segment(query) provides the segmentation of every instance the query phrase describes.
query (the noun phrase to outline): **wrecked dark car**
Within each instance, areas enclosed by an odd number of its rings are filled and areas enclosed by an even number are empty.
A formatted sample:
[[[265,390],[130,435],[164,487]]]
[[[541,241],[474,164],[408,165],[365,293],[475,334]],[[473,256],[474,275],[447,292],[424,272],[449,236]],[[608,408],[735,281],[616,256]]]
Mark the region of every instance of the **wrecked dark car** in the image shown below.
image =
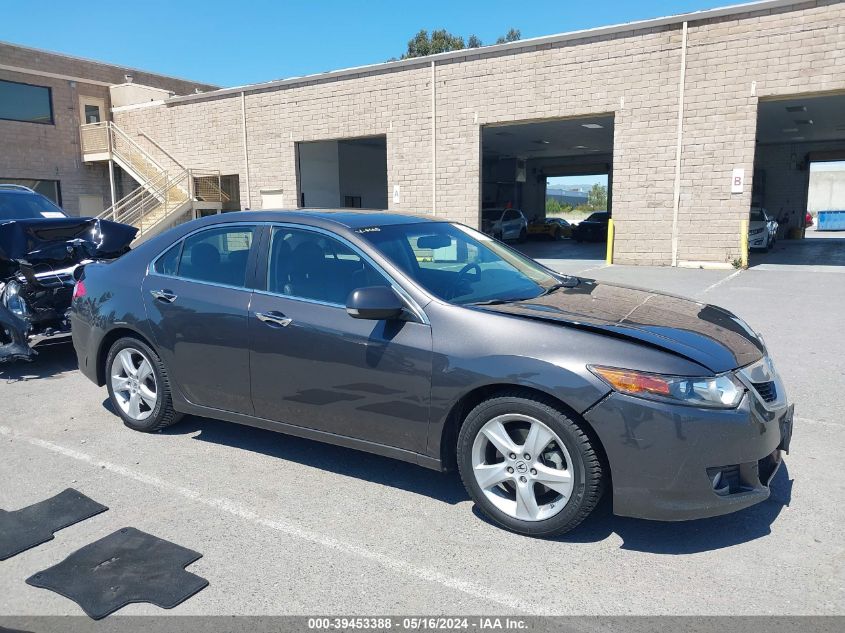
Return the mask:
[[[85,264],[115,259],[129,250],[129,246],[138,230],[128,225],[92,218],[71,218],[47,198],[25,187],[17,185],[0,185],[0,363],[16,360],[31,360],[36,354],[35,346],[45,341],[58,341],[70,336],[68,316],[76,276]]]

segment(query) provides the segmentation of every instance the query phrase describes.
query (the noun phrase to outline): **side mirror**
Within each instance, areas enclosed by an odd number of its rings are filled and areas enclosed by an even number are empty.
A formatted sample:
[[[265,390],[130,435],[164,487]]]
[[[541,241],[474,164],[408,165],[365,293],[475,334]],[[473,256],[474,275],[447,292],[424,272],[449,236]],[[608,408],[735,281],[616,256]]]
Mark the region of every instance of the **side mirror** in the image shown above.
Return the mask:
[[[353,318],[372,320],[389,320],[398,318],[402,315],[405,305],[392,288],[384,286],[372,286],[354,289],[347,298],[346,309],[347,313]]]

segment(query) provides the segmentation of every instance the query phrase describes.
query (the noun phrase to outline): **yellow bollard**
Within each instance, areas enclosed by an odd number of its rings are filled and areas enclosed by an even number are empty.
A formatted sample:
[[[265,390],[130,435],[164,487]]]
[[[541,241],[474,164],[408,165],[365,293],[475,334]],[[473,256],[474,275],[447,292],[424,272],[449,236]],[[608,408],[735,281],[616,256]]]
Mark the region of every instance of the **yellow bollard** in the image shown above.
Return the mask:
[[[748,268],[748,255],[749,251],[748,242],[748,219],[743,219],[741,223],[741,264],[743,269]]]
[[[614,232],[614,222],[611,217],[608,222],[607,244],[606,255],[606,263],[610,266],[613,262],[613,254]]]

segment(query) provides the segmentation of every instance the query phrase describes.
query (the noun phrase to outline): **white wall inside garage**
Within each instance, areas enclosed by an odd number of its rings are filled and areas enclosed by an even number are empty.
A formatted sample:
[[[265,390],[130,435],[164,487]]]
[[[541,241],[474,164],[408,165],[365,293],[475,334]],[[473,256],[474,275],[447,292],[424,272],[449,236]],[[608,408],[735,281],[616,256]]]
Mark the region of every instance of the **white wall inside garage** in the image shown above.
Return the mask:
[[[379,209],[387,209],[388,205],[387,185],[387,156],[384,146],[349,143],[341,141],[339,145],[339,160],[340,194],[339,201],[342,205],[345,196],[361,196],[362,208]]]
[[[388,204],[387,195],[387,160],[385,146],[377,142],[370,144],[364,141],[332,141],[302,143],[298,144],[299,158],[299,172],[300,204],[304,200],[304,207],[335,208],[343,207],[346,195],[361,197],[361,207],[372,209],[386,209]]]
[[[302,143],[298,145],[299,157],[300,181],[300,203],[307,207],[338,208],[340,203],[339,154],[337,141]]]

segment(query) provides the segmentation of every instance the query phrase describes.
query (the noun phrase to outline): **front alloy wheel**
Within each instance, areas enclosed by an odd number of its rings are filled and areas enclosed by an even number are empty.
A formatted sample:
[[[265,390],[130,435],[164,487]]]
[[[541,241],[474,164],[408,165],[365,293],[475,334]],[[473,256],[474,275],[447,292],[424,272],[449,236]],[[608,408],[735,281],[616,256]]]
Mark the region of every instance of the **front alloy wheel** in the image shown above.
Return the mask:
[[[472,450],[473,475],[486,498],[501,511],[514,518],[526,521],[538,521],[552,517],[562,510],[572,495],[574,480],[570,465],[571,458],[564,444],[551,429],[542,422],[529,416],[513,413],[495,417],[485,424],[475,438]]]
[[[600,499],[604,487],[603,467],[594,440],[583,427],[569,417],[555,400],[540,394],[516,390],[502,393],[479,404],[468,414],[458,434],[457,462],[464,485],[479,509],[494,522],[517,533],[547,537],[562,534],[574,528],[592,511]]]

